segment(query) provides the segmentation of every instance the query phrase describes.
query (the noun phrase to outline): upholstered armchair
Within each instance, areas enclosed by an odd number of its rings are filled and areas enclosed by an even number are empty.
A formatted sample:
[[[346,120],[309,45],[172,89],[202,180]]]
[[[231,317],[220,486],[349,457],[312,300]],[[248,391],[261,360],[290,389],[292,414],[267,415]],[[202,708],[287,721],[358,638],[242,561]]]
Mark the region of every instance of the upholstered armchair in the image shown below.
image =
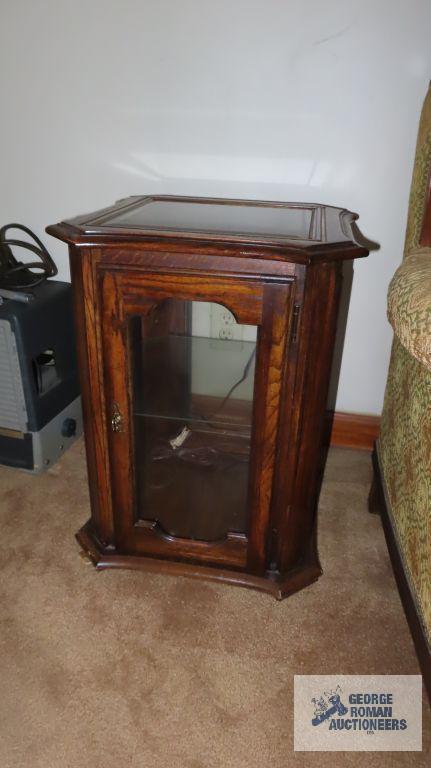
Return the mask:
[[[388,317],[394,331],[394,337],[382,416],[380,435],[374,456],[375,478],[370,497],[370,511],[381,510],[388,545],[399,589],[415,644],[425,681],[431,690],[430,650],[431,644],[431,209],[430,186],[431,158],[431,83],[421,115],[410,196],[404,259],[390,283],[388,298]]]

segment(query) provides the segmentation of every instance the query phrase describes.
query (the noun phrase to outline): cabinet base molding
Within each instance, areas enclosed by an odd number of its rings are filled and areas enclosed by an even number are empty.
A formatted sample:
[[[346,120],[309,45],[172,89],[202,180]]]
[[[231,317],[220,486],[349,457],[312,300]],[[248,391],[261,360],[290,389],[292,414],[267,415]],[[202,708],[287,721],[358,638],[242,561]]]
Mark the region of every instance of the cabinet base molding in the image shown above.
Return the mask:
[[[337,447],[341,447],[372,451],[375,442],[379,436],[381,416],[353,413],[339,412],[335,412],[333,422],[331,437],[331,445]]]
[[[97,570],[110,569],[119,569],[138,570],[146,572],[176,576],[183,576],[245,587],[268,593],[278,600],[282,600],[316,581],[322,574],[322,570],[316,554],[312,553],[302,564],[279,579],[261,577],[243,572],[207,566],[196,565],[186,562],[170,561],[148,557],[119,554],[104,551],[93,535],[89,520],[75,536],[82,549],[82,555],[90,560]]]

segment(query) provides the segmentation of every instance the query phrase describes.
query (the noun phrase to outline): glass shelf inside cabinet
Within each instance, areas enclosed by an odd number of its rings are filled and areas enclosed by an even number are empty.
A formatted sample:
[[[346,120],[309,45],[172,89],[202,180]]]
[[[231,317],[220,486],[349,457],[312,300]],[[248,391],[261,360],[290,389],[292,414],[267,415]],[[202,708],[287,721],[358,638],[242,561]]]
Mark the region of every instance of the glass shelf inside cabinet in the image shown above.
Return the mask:
[[[138,521],[152,521],[168,536],[209,541],[224,540],[229,533],[247,534],[247,495],[252,422],[256,343],[256,327],[239,325],[229,311],[220,305],[171,299],[157,304],[146,317],[134,317],[131,330],[132,348],[134,431],[137,503],[136,514]]]

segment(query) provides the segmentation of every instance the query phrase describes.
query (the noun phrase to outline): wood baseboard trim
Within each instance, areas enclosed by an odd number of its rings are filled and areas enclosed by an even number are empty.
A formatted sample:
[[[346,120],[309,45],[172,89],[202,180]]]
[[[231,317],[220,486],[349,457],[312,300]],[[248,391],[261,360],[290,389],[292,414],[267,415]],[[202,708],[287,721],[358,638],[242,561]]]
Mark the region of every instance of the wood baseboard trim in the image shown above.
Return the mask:
[[[393,570],[399,593],[414,644],[424,683],[429,699],[431,704],[431,650],[426,635],[424,626],[417,608],[415,597],[406,570],[395,531],[385,489],[384,480],[381,472],[377,447],[375,446],[373,450],[372,458],[374,474],[373,483],[370,493],[370,512],[380,512],[387,545]]]
[[[372,451],[375,442],[379,436],[380,428],[380,416],[340,412],[335,412],[331,436],[331,444],[332,446],[358,449]]]

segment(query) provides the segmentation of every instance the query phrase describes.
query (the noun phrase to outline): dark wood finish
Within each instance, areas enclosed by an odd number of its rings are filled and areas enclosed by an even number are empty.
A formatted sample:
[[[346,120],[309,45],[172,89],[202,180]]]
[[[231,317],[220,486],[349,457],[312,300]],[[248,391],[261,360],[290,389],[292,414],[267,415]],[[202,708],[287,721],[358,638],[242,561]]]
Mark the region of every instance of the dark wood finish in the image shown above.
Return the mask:
[[[369,499],[369,508],[371,513],[380,513],[391,562],[401,600],[415,647],[424,683],[431,703],[431,650],[428,643],[424,627],[417,609],[415,598],[413,594],[396,535],[389,506],[386,501],[387,496],[385,491],[383,475],[380,467],[377,443],[374,448],[372,456],[374,477]]]
[[[380,430],[380,416],[353,413],[335,412],[334,417],[331,438],[331,445],[341,447],[372,451],[374,444],[378,437]]]
[[[260,577],[244,571],[236,571],[223,568],[196,564],[192,561],[188,563],[169,560],[160,560],[150,557],[141,557],[126,555],[119,555],[103,551],[98,543],[91,525],[87,522],[76,535],[77,540],[81,547],[83,552],[98,570],[109,569],[128,569],[177,576],[184,576],[245,587],[268,593],[280,601],[316,581],[322,573],[321,569],[315,567],[314,563],[305,561],[296,569],[289,573],[289,578],[283,582],[264,577]]]
[[[313,556],[318,566],[316,539],[316,517],[318,500],[329,441],[327,405],[331,374],[332,352],[334,347],[342,274],[341,265],[335,262],[318,266],[312,265],[305,274],[303,268],[298,278],[298,303],[304,305],[299,325],[295,383],[291,384],[287,378],[286,406],[281,415],[281,433],[288,435],[288,440],[280,440],[274,496],[273,536],[276,542],[275,546],[277,567],[280,572],[286,572],[305,556],[311,545]],[[296,445],[296,451],[292,451],[292,445]]]
[[[100,260],[100,251],[96,249],[87,249],[81,253],[71,246],[70,251],[71,276],[73,288],[74,312],[81,391],[90,495],[92,510],[92,516],[99,541],[105,548],[113,545],[114,533],[109,466],[105,400],[104,395],[103,372],[101,345],[101,324],[96,285],[96,276],[97,266]]]
[[[97,567],[128,567],[198,576],[268,591],[280,599],[316,580],[321,573],[317,551],[316,514],[321,482],[330,435],[339,362],[333,365],[335,341],[344,335],[336,328],[346,260],[367,255],[370,245],[355,227],[356,215],[342,209],[314,205],[149,196],[129,199],[108,209],[47,228],[48,232],[69,243],[80,353],[92,511],[92,518],[76,536]],[[156,306],[162,328],[186,332],[187,320],[180,307],[187,301],[217,302],[229,308],[239,322],[258,326],[248,490],[248,523],[245,533],[231,531],[218,541],[169,536],[158,521],[142,518],[137,514],[138,476],[133,417],[133,399],[132,350],[140,333],[152,333],[149,320]],[[180,309],[171,316],[162,308],[175,298]],[[181,382],[175,382],[174,398],[181,397]],[[231,419],[233,406],[241,413],[240,400],[227,411]],[[166,381],[160,391],[161,403],[166,394]]]
[[[131,554],[144,554],[181,559],[196,556],[203,562],[222,562],[226,565],[245,568],[246,560],[253,557],[253,570],[264,570],[264,559],[260,534],[254,530],[265,526],[269,510],[269,493],[275,443],[274,420],[278,414],[276,390],[281,380],[279,358],[282,354],[287,332],[289,284],[281,286],[266,286],[256,282],[235,280],[235,283],[208,277],[146,274],[137,276],[131,271],[124,273],[102,271],[102,302],[105,310],[102,321],[108,400],[117,404],[124,415],[124,432],[110,433],[112,484],[116,509],[121,511],[116,520],[117,539],[120,547]],[[255,443],[251,474],[257,486],[251,496],[250,543],[243,537],[233,536],[222,542],[211,543],[177,539],[174,548],[171,539],[164,537],[156,527],[135,527],[134,500],[133,488],[136,484],[133,450],[133,437],[128,405],[130,372],[126,346],[124,342],[126,317],[138,311],[144,313],[150,309],[156,300],[174,296],[180,299],[211,300],[224,304],[232,310],[239,322],[263,325],[264,333],[260,346],[257,367],[260,372],[256,389],[256,401],[260,404],[257,428],[263,437]],[[263,294],[265,290],[270,294],[265,304],[272,315],[265,324],[262,317]],[[282,292],[277,310],[277,302],[271,300],[275,289]]]
[[[236,247],[236,255],[240,257],[259,256],[279,261],[285,258],[292,263],[310,263],[314,261],[346,259],[367,256],[370,249],[374,244],[364,238],[356,226],[357,214],[335,207],[304,203],[292,203],[169,196],[140,196],[125,199],[108,208],[47,227],[47,232],[66,242],[82,246],[101,244],[115,247],[124,243],[139,245],[153,243],[155,249],[164,248],[164,244],[169,244],[168,250],[187,248],[200,252],[202,243],[211,247],[216,244],[228,247],[226,253]],[[187,229],[180,227],[168,227],[158,224],[163,215],[145,217],[146,207],[153,205],[168,207],[172,204],[194,205],[194,221]],[[287,215],[291,210],[309,212],[309,224],[299,236],[297,231],[290,235],[286,226],[280,234],[273,234],[273,212],[285,211]],[[236,207],[238,211],[238,225],[229,231],[222,226],[206,227],[205,215],[199,216],[198,206],[216,209],[225,206]],[[240,216],[243,208],[269,214],[266,222],[261,218],[260,232],[251,232],[244,228],[245,223]],[[120,213],[125,216],[137,210],[143,210],[143,223],[132,226],[114,224]]]

